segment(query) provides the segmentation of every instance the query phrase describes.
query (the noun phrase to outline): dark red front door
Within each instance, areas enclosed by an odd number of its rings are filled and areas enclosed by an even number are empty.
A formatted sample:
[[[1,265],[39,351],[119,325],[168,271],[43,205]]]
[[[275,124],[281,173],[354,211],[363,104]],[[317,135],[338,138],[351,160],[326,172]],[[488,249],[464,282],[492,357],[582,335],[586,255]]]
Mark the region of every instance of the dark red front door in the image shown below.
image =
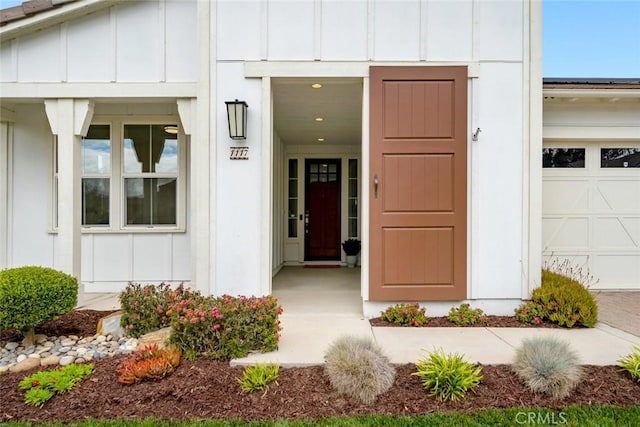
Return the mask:
[[[340,201],[340,159],[308,159],[305,163],[305,178],[306,188],[305,203],[305,260],[339,260],[341,256]]]

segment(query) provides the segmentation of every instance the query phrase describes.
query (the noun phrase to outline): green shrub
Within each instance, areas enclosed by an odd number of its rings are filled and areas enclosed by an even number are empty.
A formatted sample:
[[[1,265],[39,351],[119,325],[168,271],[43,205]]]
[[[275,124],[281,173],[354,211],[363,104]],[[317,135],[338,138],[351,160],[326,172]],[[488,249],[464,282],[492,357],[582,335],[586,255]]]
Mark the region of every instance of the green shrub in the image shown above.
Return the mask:
[[[515,319],[523,323],[534,324],[541,324],[544,320],[548,318],[548,314],[545,309],[542,305],[536,302],[532,301],[527,301],[514,310],[515,312]]]
[[[573,388],[579,383],[583,372],[578,364],[577,357],[566,342],[555,338],[548,337],[525,339],[517,350],[513,368],[516,373],[529,387],[534,392],[541,392],[549,395],[557,399],[568,396]]]
[[[274,296],[257,297],[233,297],[224,295],[217,298],[199,296],[175,303],[167,312],[171,320],[171,334],[168,340],[182,349],[187,357],[203,354],[218,360],[224,360],[243,357],[251,351],[267,352],[276,350],[278,346],[280,326],[279,316],[283,311]]]
[[[121,325],[130,336],[137,337],[147,333],[170,325],[170,317],[166,314],[170,307],[179,302],[186,301],[199,295],[198,291],[193,291],[180,284],[174,291],[169,284],[151,285],[141,285],[130,282],[123,292],[118,296],[123,313],[121,319]]]
[[[35,327],[52,320],[72,310],[77,303],[78,283],[76,279],[62,272],[49,268],[34,266],[26,266],[0,271],[0,327],[18,329],[27,334],[27,338],[33,339]]]
[[[619,360],[620,365],[631,374],[631,376],[640,382],[640,346],[634,346],[632,353],[629,354]]]
[[[258,365],[248,366],[244,369],[242,378],[237,379],[244,391],[249,393],[258,390],[262,390],[267,388],[269,383],[277,380],[279,372],[279,365],[275,364],[256,364]]]
[[[455,401],[463,397],[467,390],[477,387],[482,379],[482,368],[464,360],[463,356],[456,353],[452,354],[446,354],[442,348],[440,350],[429,353],[426,359],[422,359],[416,362],[417,372],[412,374],[418,376],[422,381],[425,388],[430,391],[429,395],[433,396],[442,401],[446,401],[451,400]]]
[[[400,325],[415,326],[421,326],[427,323],[428,319],[426,315],[426,309],[420,307],[418,303],[400,303],[389,307],[383,312],[381,312],[380,318],[383,320]]]
[[[395,369],[389,362],[388,358],[383,355],[381,348],[369,338],[348,336],[343,336],[330,345],[325,355],[325,370],[333,387],[340,393],[367,404],[373,403],[379,395],[390,389],[395,379]]]
[[[18,385],[20,389],[26,391],[25,396],[25,403],[35,406],[42,406],[57,393],[64,393],[72,388],[93,372],[94,364],[70,364],[70,365],[47,371],[40,371],[22,379]]]
[[[467,303],[462,303],[458,308],[452,307],[448,315],[448,320],[457,325],[473,325],[478,323],[482,323],[486,322],[487,317],[481,309],[474,309]]]
[[[571,327],[577,324],[587,327],[592,327],[597,323],[598,312],[596,303],[594,298],[588,290],[577,281],[566,276],[547,270],[543,270],[541,286],[533,291],[532,296],[533,301],[543,306],[548,315],[549,320],[562,326]]]

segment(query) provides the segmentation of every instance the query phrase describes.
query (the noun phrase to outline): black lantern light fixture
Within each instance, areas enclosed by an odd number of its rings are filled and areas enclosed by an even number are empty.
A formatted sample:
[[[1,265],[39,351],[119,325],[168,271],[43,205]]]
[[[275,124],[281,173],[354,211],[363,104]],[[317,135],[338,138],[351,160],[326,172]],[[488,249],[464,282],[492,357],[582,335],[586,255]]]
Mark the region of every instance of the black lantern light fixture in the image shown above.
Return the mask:
[[[247,133],[247,112],[248,106],[245,101],[238,101],[237,99],[234,101],[229,101],[225,102],[227,108],[227,112],[230,138],[234,140],[242,140],[246,139]]]

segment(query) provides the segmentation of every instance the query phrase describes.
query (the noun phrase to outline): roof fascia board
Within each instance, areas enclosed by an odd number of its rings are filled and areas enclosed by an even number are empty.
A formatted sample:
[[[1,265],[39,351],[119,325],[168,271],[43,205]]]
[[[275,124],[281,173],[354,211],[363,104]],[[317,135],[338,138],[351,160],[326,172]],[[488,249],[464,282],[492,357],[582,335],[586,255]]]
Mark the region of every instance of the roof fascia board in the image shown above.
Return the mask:
[[[120,99],[137,98],[192,98],[197,96],[197,86],[196,82],[186,83],[179,83],[0,83],[0,91],[3,101],[10,100],[44,99],[53,98],[88,98],[92,99],[105,98],[116,98]]]
[[[8,23],[0,28],[0,41],[4,41],[48,27],[74,18],[80,16],[121,3],[123,3],[127,0],[83,0],[81,1],[61,5],[60,7],[39,13],[29,17]]]
[[[636,89],[574,89],[552,88],[543,88],[543,97],[568,98],[640,98],[640,87]]]

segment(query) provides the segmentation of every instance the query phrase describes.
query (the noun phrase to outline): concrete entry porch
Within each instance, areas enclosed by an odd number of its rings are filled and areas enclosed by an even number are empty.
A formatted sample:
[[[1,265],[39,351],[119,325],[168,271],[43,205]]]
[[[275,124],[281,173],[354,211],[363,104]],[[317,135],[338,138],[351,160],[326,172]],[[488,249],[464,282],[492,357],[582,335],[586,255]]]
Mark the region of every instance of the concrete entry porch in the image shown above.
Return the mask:
[[[303,315],[316,316],[321,315],[355,317],[362,317],[361,274],[360,268],[321,268],[327,266],[309,266],[310,268],[294,266],[296,267],[283,267],[273,279],[272,286],[272,293],[279,301],[284,310],[284,315]]]

